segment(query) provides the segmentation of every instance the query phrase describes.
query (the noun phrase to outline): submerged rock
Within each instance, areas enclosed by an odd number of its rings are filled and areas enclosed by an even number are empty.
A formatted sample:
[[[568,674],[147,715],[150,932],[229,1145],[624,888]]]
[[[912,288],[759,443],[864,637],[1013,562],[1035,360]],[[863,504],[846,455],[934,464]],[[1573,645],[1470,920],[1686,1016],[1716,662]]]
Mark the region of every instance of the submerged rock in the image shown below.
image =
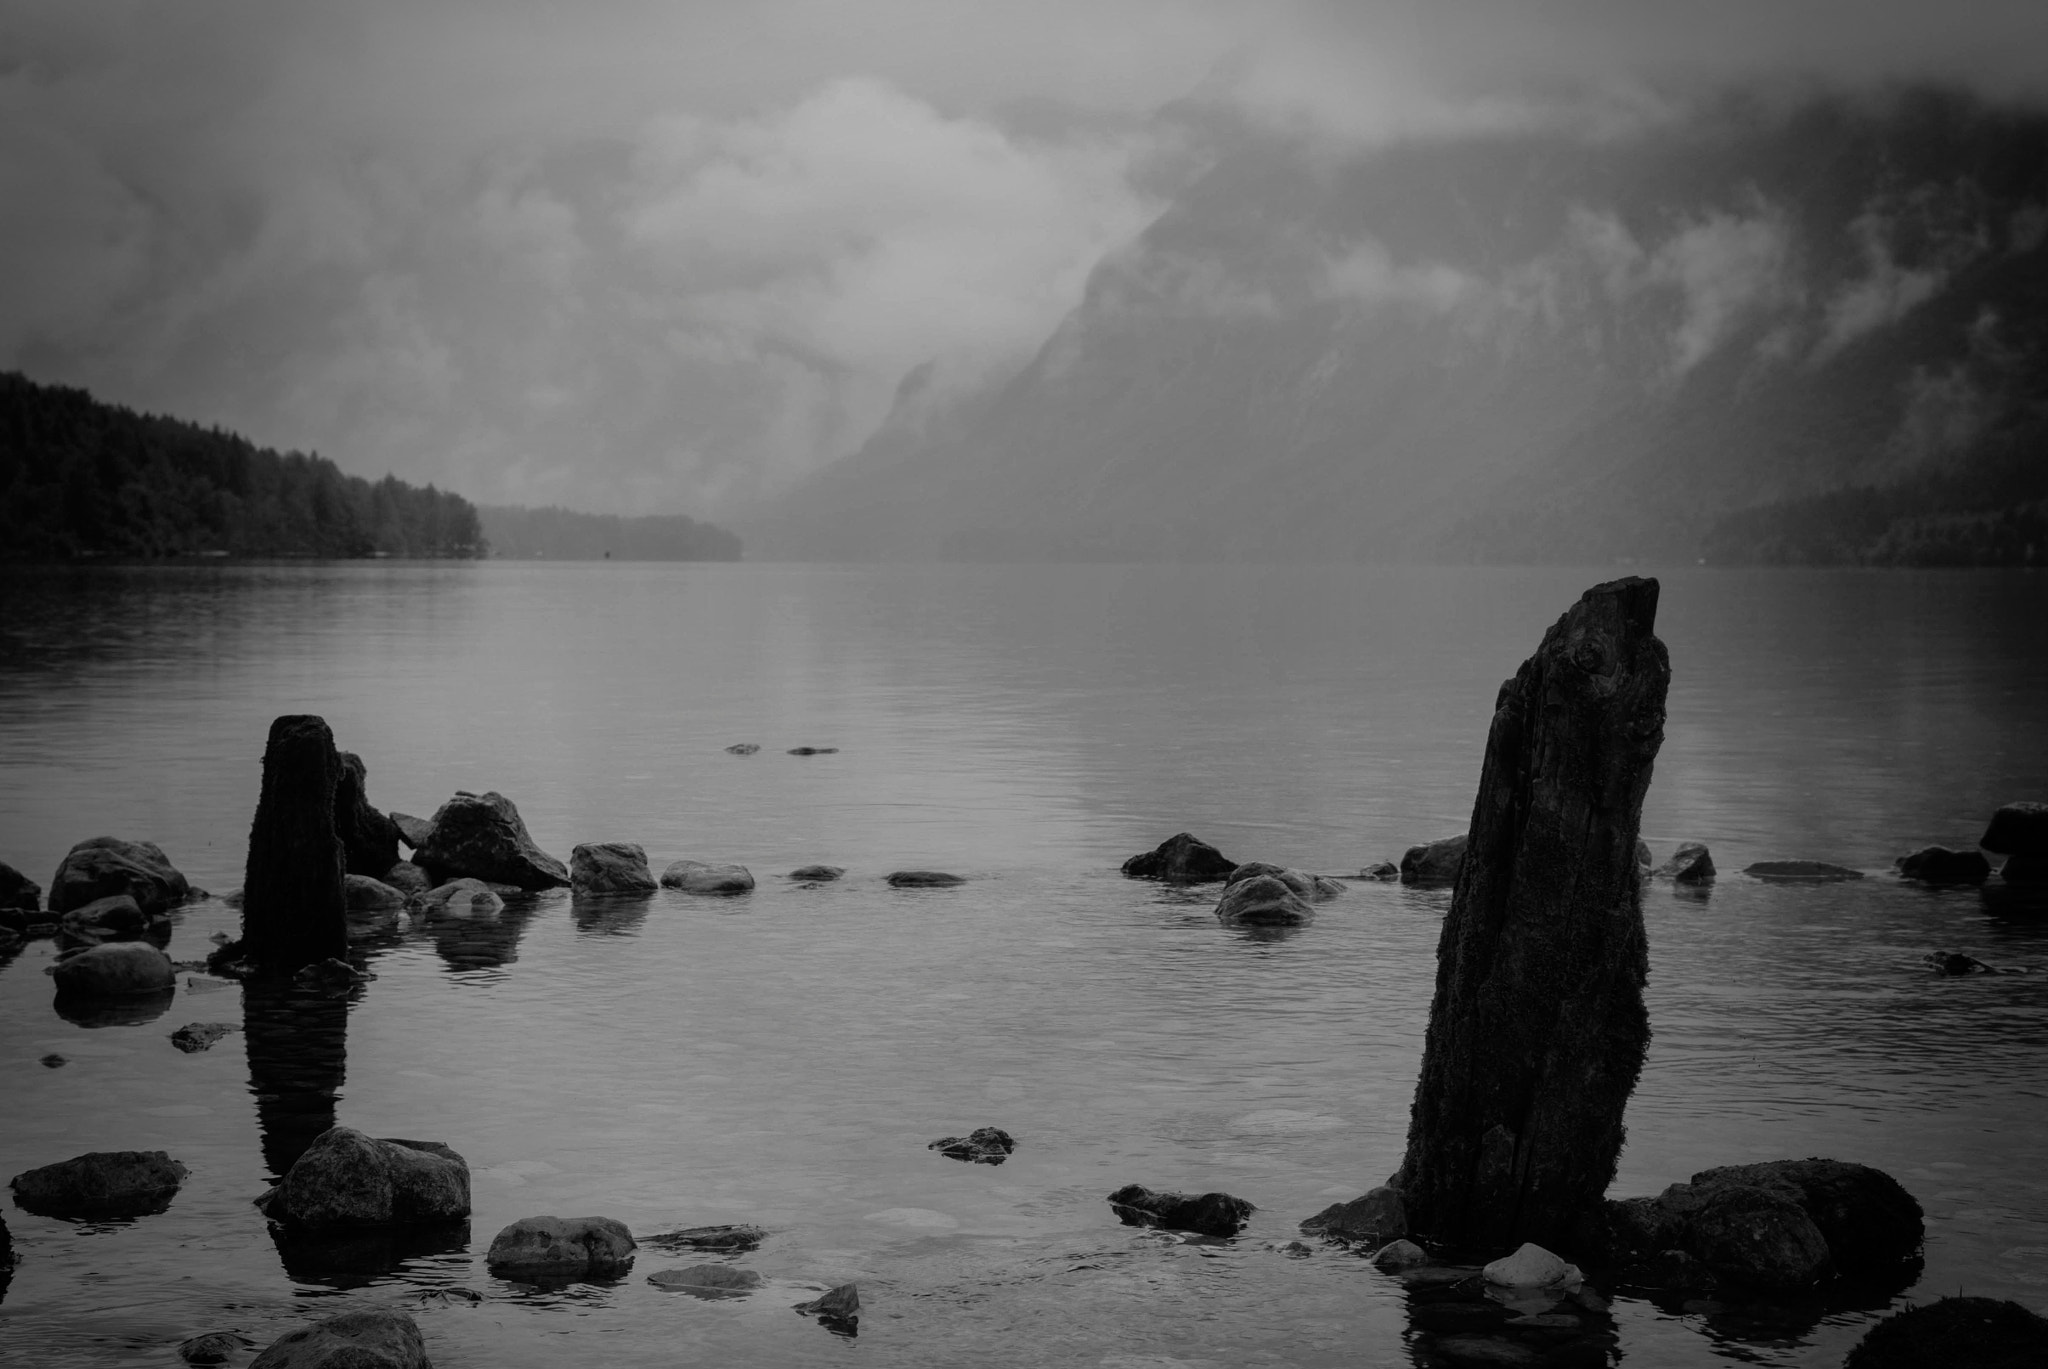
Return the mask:
[[[2048,1362],[2048,1320],[2015,1302],[1957,1295],[1897,1313],[1875,1324],[1847,1357],[1843,1369],[1926,1369],[1930,1366],[1967,1366],[1971,1369],[2037,1369]]]
[[[0,909],[17,909],[32,912],[40,910],[41,887],[20,871],[4,863],[0,863]]]
[[[1899,859],[1897,866],[1901,877],[1933,884],[1982,884],[1991,874],[1990,863],[1979,850],[1957,851],[1937,845],[1923,848]]]
[[[793,1305],[793,1309],[803,1315],[816,1317],[821,1325],[842,1335],[852,1335],[856,1333],[861,1306],[856,1283],[847,1283],[833,1288],[817,1299]]]
[[[344,869],[349,873],[376,877],[398,861],[399,830],[387,814],[370,806],[366,796],[367,777],[365,764],[357,754],[344,751],[338,753],[340,772],[334,796],[334,827],[344,849]]]
[[[10,1182],[17,1204],[29,1212],[60,1218],[129,1218],[161,1212],[167,1207],[189,1171],[162,1151],[92,1152],[15,1175]]]
[[[966,883],[964,877],[942,871],[920,870],[898,870],[886,876],[887,883],[894,887],[948,887]]]
[[[1177,883],[1204,883],[1227,879],[1237,866],[1215,847],[1186,832],[1181,832],[1169,838],[1152,851],[1131,857],[1121,866],[1124,877],[1154,879]]]
[[[1234,1237],[1257,1208],[1249,1201],[1217,1191],[1196,1196],[1172,1191],[1155,1191],[1132,1183],[1107,1196],[1112,1208],[1125,1225],[1184,1230],[1221,1238]]]
[[[1400,876],[1403,883],[1438,885],[1455,883],[1469,843],[1469,833],[1410,847],[1399,862]]]
[[[1704,843],[1687,842],[1680,845],[1669,860],[1654,870],[1653,877],[1670,879],[1681,885],[1712,882],[1717,874],[1709,849]]]
[[[1369,1245],[1377,1247],[1402,1238],[1408,1234],[1405,1203],[1399,1190],[1383,1184],[1346,1203],[1335,1204],[1303,1221],[1299,1228],[1303,1234]]]
[[[744,866],[733,864],[719,864],[690,860],[678,860],[666,867],[660,879],[660,885],[691,893],[726,895],[746,893],[756,888],[754,878]]]
[[[749,1223],[701,1226],[652,1235],[646,1238],[645,1244],[662,1249],[685,1249],[741,1253],[757,1248],[769,1233],[763,1228]]]
[[[1989,974],[2000,973],[1995,967],[1962,953],[1936,951],[1928,954],[1925,961],[1937,975],[1948,977],[1959,977],[1982,973]]]
[[[403,843],[414,851],[428,843],[434,827],[431,821],[393,810],[388,816]]]
[[[147,914],[161,914],[187,901],[192,892],[188,881],[169,861],[161,849],[150,842],[131,842],[104,836],[78,843],[67,853],[53,877],[49,895],[49,910],[62,913],[111,895],[126,894]]]
[[[927,1148],[957,1160],[980,1164],[1001,1165],[1015,1149],[1015,1141],[1006,1131],[995,1127],[983,1127],[975,1130],[965,1137],[948,1137],[929,1143]]]
[[[830,882],[841,878],[845,872],[845,868],[823,864],[811,864],[792,870],[787,877],[793,880],[807,882]]]
[[[248,1369],[432,1369],[417,1322],[407,1313],[382,1310],[353,1311],[312,1323],[271,1343],[251,1363]]]
[[[1378,882],[1398,882],[1401,877],[1400,867],[1394,863],[1381,861],[1360,869],[1357,878]]]
[[[60,924],[62,935],[71,941],[91,944],[99,941],[141,937],[153,929],[168,926],[168,913],[152,918],[145,914],[132,897],[124,893],[101,898],[64,913]]]
[[[435,813],[426,843],[415,850],[413,861],[443,879],[460,876],[513,885],[523,890],[536,890],[569,885],[570,877],[566,866],[537,847],[511,800],[493,791],[479,795],[460,790]]]
[[[171,959],[155,946],[139,941],[123,941],[96,945],[58,962],[51,971],[60,998],[97,999],[122,998],[164,994],[176,987],[176,970]]]
[[[686,1267],[657,1271],[649,1276],[648,1282],[660,1287],[713,1295],[737,1295],[761,1286],[763,1279],[758,1272],[729,1264],[705,1263]]]
[[[1278,879],[1304,900],[1310,902],[1328,901],[1342,894],[1346,887],[1338,880],[1287,867],[1282,867],[1264,862],[1248,862],[1238,866],[1225,883],[1226,889],[1240,882],[1261,876],[1268,876]]]
[[[470,1174],[464,1158],[442,1143],[371,1137],[352,1128],[336,1126],[321,1134],[296,1161],[281,1181],[259,1204],[269,1218],[298,1229],[312,1231],[435,1224],[460,1220],[470,1215]]]
[[[505,906],[503,898],[482,880],[464,877],[439,886],[419,896],[423,911],[448,917],[487,919],[496,916]]]
[[[635,843],[578,844],[572,851],[570,884],[576,893],[645,893],[654,891],[659,885],[650,870],[644,849]]]
[[[1215,910],[1216,918],[1226,925],[1302,925],[1314,920],[1314,911],[1309,902],[1284,879],[1271,875],[1260,874],[1225,886]]]
[[[622,1273],[631,1266],[636,1245],[625,1224],[603,1216],[567,1219],[538,1215],[517,1220],[499,1232],[488,1249],[486,1262],[494,1276],[523,1279],[549,1279],[604,1278]]]
[[[795,756],[806,756],[836,754],[840,748],[834,747],[816,747],[805,745],[788,749],[787,754]]]
[[[726,753],[743,756],[757,754],[762,748],[758,743],[744,742],[735,744],[725,747]]]
[[[171,1043],[180,1051],[189,1054],[205,1051],[220,1040],[237,1029],[235,1024],[220,1022],[194,1022],[179,1028],[170,1035]]]
[[[1862,871],[1828,863],[1813,861],[1770,861],[1755,863],[1745,868],[1742,873],[1769,882],[1803,882],[1808,883],[1841,882],[1864,879]]]

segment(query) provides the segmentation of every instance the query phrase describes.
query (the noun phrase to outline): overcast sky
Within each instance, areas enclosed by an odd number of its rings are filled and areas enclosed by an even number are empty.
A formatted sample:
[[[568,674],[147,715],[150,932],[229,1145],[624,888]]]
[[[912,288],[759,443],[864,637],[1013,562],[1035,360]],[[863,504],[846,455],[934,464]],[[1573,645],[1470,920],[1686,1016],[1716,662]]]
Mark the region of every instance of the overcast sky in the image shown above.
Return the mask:
[[[561,0],[0,0],[0,367],[332,457],[347,471],[440,483],[484,502],[555,502],[607,512],[731,511],[859,444],[907,369],[936,358],[956,384],[1027,356],[1076,299],[1090,265],[1157,212],[1150,110],[1197,89],[1257,116],[1363,140],[1517,114],[1524,90],[1591,86],[1620,110],[1687,81],[1786,72],[1843,80],[1936,75],[2031,99],[2048,90],[2048,2],[2029,0],[1387,0],[1337,5],[1288,0]]]

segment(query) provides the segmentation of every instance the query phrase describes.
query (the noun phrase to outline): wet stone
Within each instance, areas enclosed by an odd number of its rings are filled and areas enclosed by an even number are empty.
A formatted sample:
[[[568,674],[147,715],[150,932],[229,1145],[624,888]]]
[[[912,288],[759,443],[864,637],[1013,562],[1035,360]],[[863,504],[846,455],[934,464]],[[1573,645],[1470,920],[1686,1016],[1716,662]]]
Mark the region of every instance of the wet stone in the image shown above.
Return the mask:
[[[890,873],[885,879],[892,887],[947,887],[966,883],[964,877],[945,872],[925,870],[902,870]]]
[[[189,1171],[162,1151],[93,1152],[17,1174],[10,1182],[18,1206],[41,1215],[71,1218],[122,1218],[154,1214],[165,1210]]]
[[[1107,1199],[1123,1224],[1189,1231],[1222,1238],[1234,1237],[1257,1208],[1249,1201],[1217,1191],[1196,1196],[1170,1191],[1154,1191],[1134,1183],[1112,1193]]]
[[[188,1364],[199,1366],[224,1364],[246,1349],[253,1347],[253,1343],[235,1332],[220,1331],[201,1334],[182,1341],[177,1348],[178,1355]]]
[[[739,1253],[756,1249],[769,1234],[763,1227],[743,1223],[700,1226],[645,1237],[643,1244],[660,1249],[687,1249]]]
[[[796,881],[820,883],[838,880],[846,873],[844,867],[821,864],[812,864],[800,867],[790,872],[788,878]]]
[[[997,1127],[981,1127],[964,1137],[948,1137],[929,1143],[927,1148],[953,1159],[977,1164],[1000,1165],[1014,1152],[1016,1143],[1008,1133]]]
[[[1792,883],[1821,883],[1860,880],[1865,877],[1861,871],[1838,865],[1815,861],[1768,861],[1751,864],[1743,870],[1743,874],[1769,882]]]
[[[687,1267],[657,1271],[648,1277],[648,1282],[659,1287],[684,1290],[701,1294],[706,1293],[729,1295],[743,1293],[760,1286],[764,1280],[758,1272],[727,1264],[706,1263]]]
[[[189,1054],[205,1051],[227,1035],[236,1030],[235,1024],[221,1022],[188,1023],[170,1034],[171,1043],[180,1051]]]
[[[847,1283],[833,1288],[816,1299],[794,1305],[792,1309],[803,1315],[816,1317],[821,1324],[840,1334],[851,1335],[855,1333],[861,1307],[856,1283]]]

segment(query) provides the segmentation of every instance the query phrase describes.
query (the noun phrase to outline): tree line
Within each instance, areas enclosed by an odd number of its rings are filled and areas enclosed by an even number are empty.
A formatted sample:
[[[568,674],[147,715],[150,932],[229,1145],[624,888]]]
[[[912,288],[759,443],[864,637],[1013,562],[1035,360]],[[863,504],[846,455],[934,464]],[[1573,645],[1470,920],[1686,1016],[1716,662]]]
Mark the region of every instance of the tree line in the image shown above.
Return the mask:
[[[389,475],[376,482],[345,474],[324,457],[260,448],[235,433],[100,402],[84,390],[36,383],[12,371],[0,374],[0,558],[53,561],[77,557],[145,558],[212,555],[264,557],[479,557],[490,554],[475,507],[454,493],[409,485]]]

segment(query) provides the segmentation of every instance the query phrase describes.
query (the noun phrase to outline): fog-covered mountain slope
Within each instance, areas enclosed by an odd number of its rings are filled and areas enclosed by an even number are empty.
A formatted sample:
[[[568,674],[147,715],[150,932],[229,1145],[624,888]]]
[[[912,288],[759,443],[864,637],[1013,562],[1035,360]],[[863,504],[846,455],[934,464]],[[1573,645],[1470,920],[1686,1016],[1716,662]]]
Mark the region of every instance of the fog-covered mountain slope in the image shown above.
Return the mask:
[[[1734,98],[1624,134],[1545,129],[1467,133],[1350,150],[1313,135],[1208,128],[1214,158],[1141,234],[1099,263],[1081,300],[1023,369],[963,398],[912,373],[890,417],[863,447],[796,490],[754,531],[770,555],[821,557],[1597,561],[1634,557],[1800,558],[1798,530],[1854,505],[1863,530],[1812,543],[1853,558],[1877,505],[1826,495],[1873,488],[1910,514],[1995,511],[2042,496],[2048,407],[2048,117],[1931,90],[1878,95]]]

